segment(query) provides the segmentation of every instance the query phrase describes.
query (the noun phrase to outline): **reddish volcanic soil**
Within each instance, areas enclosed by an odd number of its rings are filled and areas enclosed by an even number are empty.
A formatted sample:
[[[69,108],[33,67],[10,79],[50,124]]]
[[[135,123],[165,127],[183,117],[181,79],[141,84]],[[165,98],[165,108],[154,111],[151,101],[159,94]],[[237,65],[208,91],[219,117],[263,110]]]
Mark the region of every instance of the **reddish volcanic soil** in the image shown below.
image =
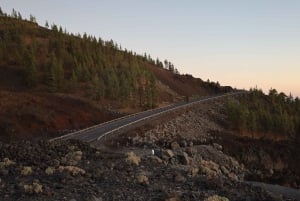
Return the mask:
[[[99,108],[85,101],[63,95],[45,94],[39,94],[16,92],[0,91],[0,140],[32,138],[33,137],[38,138],[53,137],[69,131],[71,129],[79,129],[110,120],[117,117],[110,112]]]

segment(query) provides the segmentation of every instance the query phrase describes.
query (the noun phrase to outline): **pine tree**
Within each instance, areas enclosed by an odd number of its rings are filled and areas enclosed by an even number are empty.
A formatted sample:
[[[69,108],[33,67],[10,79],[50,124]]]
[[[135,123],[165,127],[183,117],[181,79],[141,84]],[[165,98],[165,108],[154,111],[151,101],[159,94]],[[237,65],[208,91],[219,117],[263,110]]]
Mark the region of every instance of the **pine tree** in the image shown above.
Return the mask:
[[[48,77],[48,88],[49,92],[53,92],[52,93],[56,92],[58,87],[57,86],[57,77],[54,66],[50,66]]]
[[[4,13],[1,7],[0,8],[0,16],[4,16]]]
[[[57,84],[60,90],[61,89],[62,89],[64,85],[64,70],[62,61],[60,61],[62,60],[58,61],[56,65],[56,69],[54,70],[56,70],[57,78]]]
[[[20,12],[18,12],[18,16],[17,19],[22,20],[22,16]]]
[[[45,27],[48,28],[49,28],[49,24],[47,20],[45,23]]]
[[[63,66],[61,61],[58,61],[55,55],[56,54],[52,54],[48,73],[48,88],[50,92],[55,92],[62,89],[64,82],[64,71]]]
[[[94,76],[92,78],[92,94],[93,92],[92,96],[94,100],[99,100],[102,96],[103,98],[104,92],[104,87],[103,82],[101,78],[99,78],[98,74],[94,74]]]
[[[17,12],[13,7],[11,15],[12,18],[17,18],[18,17]]]
[[[120,89],[119,80],[115,71],[114,68],[111,68],[107,70],[106,75],[106,93],[107,97],[114,99],[118,98],[120,91]]]
[[[122,101],[127,101],[129,97],[130,93],[130,84],[128,79],[125,74],[125,72],[122,72],[120,76],[120,94]]]
[[[71,80],[71,89],[76,89],[78,84],[78,80],[77,76],[74,69],[73,71],[72,69],[72,74],[71,78],[70,82]]]
[[[25,67],[25,80],[26,84],[30,87],[34,87],[36,85],[38,77],[37,76],[37,71],[36,66],[35,55],[32,48],[29,48],[31,49],[25,51],[24,55],[24,59],[23,59]]]
[[[82,81],[86,82],[90,80],[91,80],[91,74],[87,66],[85,65],[87,64],[83,64],[82,67]]]
[[[30,16],[30,22],[34,23],[38,23],[36,21],[36,19],[31,13]]]
[[[137,80],[137,94],[139,102],[139,106],[143,106],[144,102],[145,89],[144,88],[144,80],[145,80],[143,75],[140,71],[136,78]]]
[[[77,62],[75,62],[75,73],[78,80],[79,81],[83,81],[83,74],[82,65]]]
[[[149,72],[147,72],[146,83],[145,89],[146,97],[147,107],[149,108],[153,108],[155,105],[157,101],[157,93],[155,77],[154,77],[153,73]]]
[[[164,68],[167,69],[169,68],[169,65],[168,67],[169,63],[167,59],[165,59],[164,62]]]

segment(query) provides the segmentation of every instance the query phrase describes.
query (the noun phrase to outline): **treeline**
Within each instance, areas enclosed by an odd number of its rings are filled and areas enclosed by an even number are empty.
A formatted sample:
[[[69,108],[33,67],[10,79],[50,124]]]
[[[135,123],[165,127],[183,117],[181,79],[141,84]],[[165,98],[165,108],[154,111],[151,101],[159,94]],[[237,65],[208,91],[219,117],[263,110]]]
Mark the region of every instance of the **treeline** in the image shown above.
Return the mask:
[[[251,133],[258,132],[278,134],[284,135],[289,138],[300,138],[300,101],[298,97],[294,98],[290,95],[288,96],[282,92],[278,93],[275,89],[271,89],[268,95],[265,95],[261,90],[255,89],[251,89],[250,93],[242,95],[239,101],[233,99],[228,101],[226,109],[228,118],[227,124],[230,129],[241,131],[245,131]]]
[[[96,100],[103,98],[111,99],[146,107],[151,108],[156,105],[158,97],[156,83],[156,79],[153,73],[145,67],[148,65],[154,65],[161,68],[166,68],[175,73],[179,73],[172,63],[166,60],[163,64],[157,57],[156,61],[146,54],[140,55],[126,49],[123,50],[121,46],[113,41],[104,41],[100,38],[84,34],[83,35],[70,33],[54,24],[50,25],[47,21],[44,28],[37,25],[35,17],[31,15],[29,20],[23,19],[20,13],[13,10],[11,16],[5,13],[0,9],[0,65],[17,66],[23,70],[23,74],[24,82],[29,89],[40,89],[42,86],[50,92],[64,92],[75,93],[79,91],[84,91],[85,95]]]

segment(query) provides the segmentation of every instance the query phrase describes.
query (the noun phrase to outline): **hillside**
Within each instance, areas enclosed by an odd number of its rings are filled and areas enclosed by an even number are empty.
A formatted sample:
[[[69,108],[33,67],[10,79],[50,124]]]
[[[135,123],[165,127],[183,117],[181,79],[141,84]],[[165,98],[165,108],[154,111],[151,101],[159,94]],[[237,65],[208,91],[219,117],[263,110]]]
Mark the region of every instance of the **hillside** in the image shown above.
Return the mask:
[[[180,74],[174,65],[167,60],[152,59],[149,54],[140,55],[126,49],[112,40],[107,41],[84,34],[72,34],[54,24],[43,27],[37,24],[33,15],[26,21],[14,9],[10,16],[0,11],[0,200],[61,200],[74,201],[79,200],[90,201],[113,200],[153,200],[170,201],[203,200],[207,201],[248,200],[300,200],[300,103],[299,98],[294,98],[272,89],[266,94],[256,88],[215,98],[204,98],[208,101],[194,102],[185,107],[152,118],[132,126],[132,121],[123,118],[124,122],[130,123],[131,127],[111,133],[100,140],[94,140],[88,144],[77,140],[49,140],[47,139],[126,115],[183,101],[189,101],[200,96],[209,96],[234,91],[231,87],[223,87],[217,82],[207,82],[187,74]],[[86,132],[84,138],[96,134]],[[125,126],[114,121],[117,126]]]
[[[219,83],[202,81],[189,75],[181,75],[171,62],[165,60],[164,64],[159,59],[153,60],[150,55],[139,55],[122,47],[113,41],[107,41],[84,34],[83,35],[70,33],[54,24],[43,27],[37,24],[33,15],[30,20],[22,19],[21,15],[14,13],[10,15],[1,12],[0,21],[0,88],[1,92],[0,107],[0,136],[4,139],[32,136],[42,137],[58,135],[69,130],[78,129],[109,120],[122,115],[162,106],[178,101],[182,101],[189,97],[206,95],[226,92],[232,90],[230,87],[221,87]]]

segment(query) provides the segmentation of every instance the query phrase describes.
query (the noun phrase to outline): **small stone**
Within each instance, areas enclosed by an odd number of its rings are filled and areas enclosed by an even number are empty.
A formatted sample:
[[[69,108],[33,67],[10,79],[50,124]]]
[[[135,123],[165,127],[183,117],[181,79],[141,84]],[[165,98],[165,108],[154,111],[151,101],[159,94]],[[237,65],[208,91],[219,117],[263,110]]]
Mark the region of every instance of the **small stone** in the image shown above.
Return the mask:
[[[86,200],[84,201],[102,201],[102,198],[99,197],[99,198],[93,195]]]
[[[231,173],[228,174],[228,178],[232,180],[233,181],[238,181],[238,179],[237,175],[231,172]]]
[[[5,166],[7,167],[11,165],[15,165],[16,163],[8,158],[4,158],[4,160],[3,161]]]
[[[0,168],[0,175],[6,176],[7,174],[8,176],[9,171],[5,168]]]
[[[170,197],[166,199],[164,200],[166,201],[179,201],[181,200],[177,197]]]
[[[229,199],[228,198],[217,195],[212,195],[214,196],[211,196],[205,199],[204,201],[229,201]]]
[[[224,175],[228,175],[230,173],[228,169],[226,167],[222,166],[220,168],[222,172]]]
[[[168,149],[167,148],[166,152],[169,158],[170,157],[171,158],[175,156],[175,155],[172,150]]]
[[[130,163],[128,164],[133,164],[138,166],[141,161],[141,158],[138,156],[133,152],[129,152],[125,155],[127,156],[126,158],[126,162]]]
[[[33,190],[36,194],[44,192],[43,191],[43,186],[41,184],[37,183],[34,182],[32,186],[33,186]]]
[[[180,148],[180,145],[176,142],[175,141],[171,143],[171,149],[174,150]]]
[[[48,167],[45,171],[46,174],[49,175],[53,175],[55,170],[53,167]]]
[[[138,183],[148,185],[149,184],[149,180],[147,176],[143,175],[138,175],[137,177]]]
[[[213,147],[218,150],[221,151],[222,151],[223,147],[220,145],[216,143],[213,143]]]
[[[34,181],[32,185],[28,184],[26,184],[23,186],[25,193],[31,194],[36,193],[36,194],[44,192],[43,191],[43,186],[40,184],[35,182]]]
[[[162,159],[157,156],[150,156],[149,158],[152,162],[161,163],[163,162]]]
[[[80,161],[82,159],[82,155],[83,155],[82,151],[78,151],[74,152],[74,154],[73,159],[76,161]]]
[[[199,168],[197,167],[191,167],[190,171],[190,175],[193,177],[197,175],[199,172]]]
[[[179,160],[182,164],[186,165],[190,165],[191,163],[191,159],[186,152],[183,152],[182,155],[179,155]]]
[[[56,159],[55,158],[52,162],[52,166],[57,167],[61,166],[60,165],[60,161]]]
[[[187,147],[188,143],[187,144],[186,140],[182,140],[180,143],[180,146],[183,147]]]
[[[174,179],[175,179],[176,182],[184,182],[186,180],[184,176],[181,175],[183,174],[178,173],[177,174]]]
[[[189,156],[193,156],[195,151],[194,151],[192,147],[187,147],[186,146],[185,151]]]
[[[21,170],[21,175],[27,176],[32,174],[32,172],[33,172],[31,167],[30,166],[26,166],[22,168],[24,169]]]
[[[176,158],[174,157],[172,158],[170,158],[169,161],[170,164],[174,165],[178,164],[178,162]]]
[[[74,147],[76,146],[72,145],[67,148],[70,148],[68,149],[72,151],[76,148]]]
[[[86,174],[86,171],[78,167],[74,166],[60,166],[58,169],[59,172],[67,171],[71,173],[71,175],[76,176],[80,174],[82,175]]]

